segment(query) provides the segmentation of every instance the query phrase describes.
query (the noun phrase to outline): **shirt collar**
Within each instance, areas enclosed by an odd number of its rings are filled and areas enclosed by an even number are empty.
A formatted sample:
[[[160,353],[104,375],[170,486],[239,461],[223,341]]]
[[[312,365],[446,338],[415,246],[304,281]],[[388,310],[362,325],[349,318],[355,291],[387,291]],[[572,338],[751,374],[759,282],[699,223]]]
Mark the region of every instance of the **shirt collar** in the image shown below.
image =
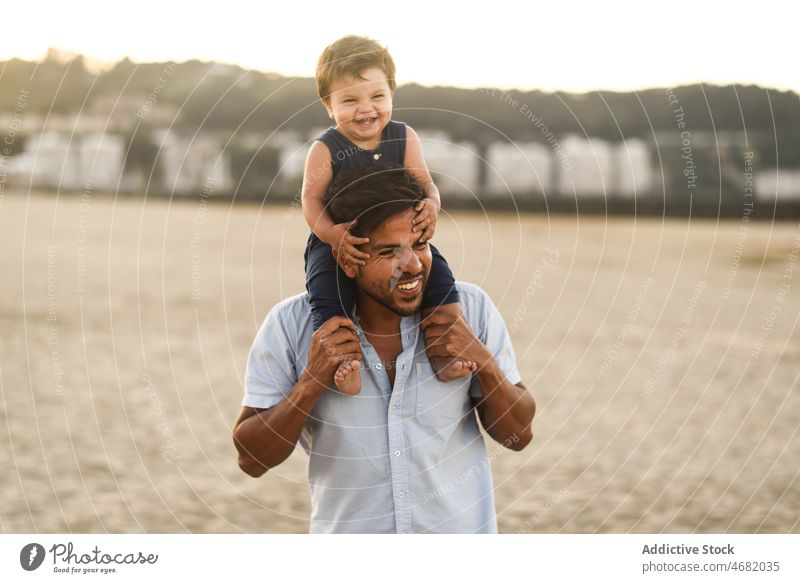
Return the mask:
[[[409,316],[402,316],[400,322],[400,331],[404,349],[411,344],[416,344],[417,336],[419,330],[420,318],[420,313],[418,311]],[[360,317],[357,312],[357,304],[354,304],[352,312],[353,316],[353,320],[356,325],[359,337],[362,344],[367,342],[366,338],[360,325]]]

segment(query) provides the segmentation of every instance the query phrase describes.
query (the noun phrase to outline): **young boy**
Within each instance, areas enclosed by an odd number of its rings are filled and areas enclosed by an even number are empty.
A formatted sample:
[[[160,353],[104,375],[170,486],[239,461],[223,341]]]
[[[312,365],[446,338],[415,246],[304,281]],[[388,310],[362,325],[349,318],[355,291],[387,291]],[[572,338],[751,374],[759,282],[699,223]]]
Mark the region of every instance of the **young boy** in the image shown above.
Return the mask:
[[[418,135],[409,126],[391,120],[395,70],[393,61],[387,50],[371,39],[348,35],[324,49],[317,66],[316,78],[319,97],[335,125],[318,137],[311,147],[306,161],[302,191],[303,213],[312,231],[305,252],[307,288],[312,308],[315,330],[331,317],[338,315],[350,317],[355,300],[355,285],[338,266],[331,252],[332,245],[338,249],[339,262],[365,266],[371,256],[358,248],[369,240],[352,235],[350,228],[354,223],[335,224],[325,210],[324,196],[334,177],[372,165],[403,166],[424,189],[427,198],[415,207],[414,231],[420,232],[423,243],[433,237],[440,207],[440,198],[424,160]],[[454,278],[446,262],[436,248],[431,246],[433,259],[421,311],[423,319],[438,310],[461,314],[458,293],[454,286]],[[477,367],[474,363],[460,359],[430,358],[439,380],[446,381],[472,374]],[[359,361],[349,360],[342,363],[335,374],[335,384],[342,393],[352,395],[360,392],[361,382]]]

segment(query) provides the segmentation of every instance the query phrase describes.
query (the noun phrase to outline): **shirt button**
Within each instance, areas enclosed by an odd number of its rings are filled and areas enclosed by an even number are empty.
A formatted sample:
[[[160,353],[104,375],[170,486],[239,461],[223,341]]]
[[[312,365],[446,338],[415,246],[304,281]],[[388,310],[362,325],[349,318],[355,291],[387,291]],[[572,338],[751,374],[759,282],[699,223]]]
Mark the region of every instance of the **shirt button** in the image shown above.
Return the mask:
[[[375,365],[376,369],[380,370],[382,367],[383,366],[379,363]]]
[[[405,496],[405,495],[403,491],[400,491],[398,494],[399,497],[402,498]]]
[[[391,409],[392,412],[396,412],[396,406],[392,406]]]
[[[395,450],[394,453],[395,456],[398,457],[402,454],[401,453],[400,450]]]

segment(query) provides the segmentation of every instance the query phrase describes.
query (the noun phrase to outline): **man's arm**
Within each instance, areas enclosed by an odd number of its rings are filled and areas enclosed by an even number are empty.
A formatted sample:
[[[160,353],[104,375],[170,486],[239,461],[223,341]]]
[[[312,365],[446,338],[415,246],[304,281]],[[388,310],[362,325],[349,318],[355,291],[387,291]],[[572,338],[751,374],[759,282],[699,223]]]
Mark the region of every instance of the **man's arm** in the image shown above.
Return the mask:
[[[238,463],[241,470],[253,477],[260,477],[269,469],[277,466],[287,459],[294,449],[310,413],[319,398],[326,389],[317,382],[304,376],[289,392],[280,403],[270,409],[257,409],[244,406],[235,424],[233,433],[234,443],[239,454]]]
[[[480,383],[482,396],[472,398],[477,410],[482,425],[487,432],[494,440],[515,451],[521,451],[533,440],[532,423],[536,408],[534,398],[522,383],[514,385],[508,382],[503,374],[498,385],[492,384],[499,380],[497,376],[492,373],[482,374],[486,369],[480,369],[477,375]],[[488,390],[484,387],[496,387]]]
[[[294,449],[310,413],[317,401],[328,388],[334,385],[333,376],[342,360],[348,358],[360,361],[362,357],[355,325],[346,317],[333,317],[322,325],[313,335],[308,354],[308,364],[302,376],[277,405],[267,409],[243,408],[234,426],[233,439],[239,455],[239,467],[250,476],[257,477],[286,460]]]
[[[427,318],[423,326],[429,356],[447,358],[457,357],[475,362],[478,368],[476,375],[480,385],[481,397],[473,397],[482,425],[492,438],[512,450],[519,451],[528,445],[532,439],[532,422],[536,408],[534,399],[525,386],[520,383],[516,385],[509,382],[496,360],[488,349],[476,336],[465,320],[461,317],[445,313],[435,313]]]

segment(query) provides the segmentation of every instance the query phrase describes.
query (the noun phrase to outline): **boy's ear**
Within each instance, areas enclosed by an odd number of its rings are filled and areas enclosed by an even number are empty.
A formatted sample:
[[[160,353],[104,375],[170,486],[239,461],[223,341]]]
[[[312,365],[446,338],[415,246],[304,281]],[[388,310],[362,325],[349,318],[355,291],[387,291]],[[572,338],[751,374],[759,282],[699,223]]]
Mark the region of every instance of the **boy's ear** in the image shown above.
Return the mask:
[[[355,279],[357,275],[357,267],[351,264],[344,265],[339,261],[339,257],[338,250],[332,246],[331,251],[334,258],[347,276],[351,279]]]
[[[326,99],[320,98],[320,102],[326,110],[330,119],[333,119],[333,113],[331,108],[330,105],[329,99]]]

